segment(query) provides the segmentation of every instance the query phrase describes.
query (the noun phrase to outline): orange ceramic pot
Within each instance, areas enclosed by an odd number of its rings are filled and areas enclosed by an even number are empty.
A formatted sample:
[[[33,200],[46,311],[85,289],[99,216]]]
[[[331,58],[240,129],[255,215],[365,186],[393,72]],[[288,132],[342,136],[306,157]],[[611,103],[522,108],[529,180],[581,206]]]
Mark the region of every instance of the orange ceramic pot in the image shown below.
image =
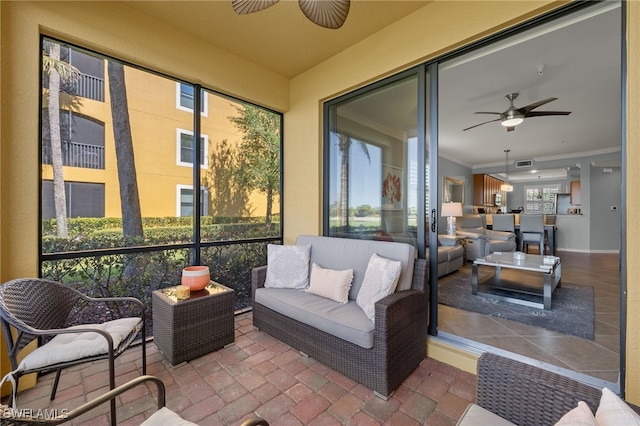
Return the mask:
[[[181,284],[190,288],[191,291],[196,291],[204,289],[210,281],[210,274],[208,266],[191,266],[183,269],[182,273]]]

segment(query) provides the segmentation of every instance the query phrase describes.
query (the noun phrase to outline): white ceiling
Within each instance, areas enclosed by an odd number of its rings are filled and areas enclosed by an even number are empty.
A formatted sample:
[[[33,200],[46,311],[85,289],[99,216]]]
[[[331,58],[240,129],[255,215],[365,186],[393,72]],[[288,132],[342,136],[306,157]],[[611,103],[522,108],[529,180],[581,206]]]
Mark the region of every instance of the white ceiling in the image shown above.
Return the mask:
[[[490,52],[474,52],[468,61],[457,60],[439,72],[439,146],[440,154],[461,164],[476,168],[505,164],[504,149],[511,149],[510,160],[533,159],[537,161],[620,150],[620,11],[616,10],[585,17],[563,27],[547,29],[535,37],[521,37],[518,42],[500,46],[493,44]],[[292,77],[299,74],[429,3],[427,0],[391,1],[352,0],[349,15],[343,27],[337,30],[324,29],[308,21],[294,0],[283,0],[268,9],[249,15],[236,15],[229,0],[183,1],[121,1],[123,5],[135,9],[179,30],[285,76]],[[517,108],[551,96],[559,99],[537,109],[572,111],[571,115],[529,118],[509,134],[497,121],[463,132],[462,129],[492,118],[486,115],[475,115],[475,111],[505,111],[509,105],[503,96],[518,91]],[[407,97],[383,100],[384,110],[364,110],[352,112],[391,132],[409,135],[416,133],[415,92],[407,91]],[[545,67],[542,74],[537,70],[541,64]]]
[[[504,149],[510,149],[510,160],[532,159],[538,161],[563,157],[576,157],[583,153],[600,153],[620,150],[621,137],[620,34],[620,9],[616,8],[599,14],[590,13],[568,22],[552,24],[510,40],[451,62],[450,67],[444,67],[439,76],[439,128],[440,154],[463,164],[479,167],[495,165],[496,157],[505,165]],[[520,93],[514,106],[521,107],[542,99],[554,97],[559,99],[539,107],[534,111],[572,111],[569,116],[529,117],[513,131],[509,132],[498,122],[489,123],[466,131],[461,130],[497,117],[490,115],[476,115],[476,111],[504,112],[510,104],[503,96],[514,91]]]

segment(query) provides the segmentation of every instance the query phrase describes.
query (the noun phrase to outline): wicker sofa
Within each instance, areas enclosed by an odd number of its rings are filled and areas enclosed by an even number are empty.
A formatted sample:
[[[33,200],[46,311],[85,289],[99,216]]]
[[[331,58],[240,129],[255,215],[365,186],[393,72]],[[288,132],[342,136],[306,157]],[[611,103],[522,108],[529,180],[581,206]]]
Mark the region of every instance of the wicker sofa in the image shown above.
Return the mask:
[[[626,425],[639,424],[628,420],[637,412],[638,408],[620,401],[618,407],[619,411],[628,410],[635,413],[622,412],[624,421],[620,418],[621,412],[613,413],[606,410],[602,413],[597,413],[603,397],[603,390],[578,381],[563,375],[495,354],[487,352],[481,355],[477,365],[477,403],[469,405],[459,421],[457,426],[481,426],[490,425],[494,426],[533,425],[537,426],[554,425],[566,414],[577,407],[579,401],[583,401],[599,421],[598,414],[609,417],[607,424]],[[574,421],[562,424],[588,424]]]
[[[425,260],[415,258],[415,248],[409,244],[313,236],[299,236],[296,245],[311,245],[309,263],[338,270],[353,269],[353,282],[350,289],[347,303],[343,304],[303,291],[264,287],[268,265],[253,269],[252,276],[253,323],[256,327],[369,388],[379,397],[387,399],[402,381],[425,359],[428,315],[428,295],[425,277]],[[397,290],[375,303],[375,321],[371,322],[365,314],[364,321],[360,318],[363,314],[355,302],[370,258],[374,253],[389,259],[399,260],[403,263]],[[368,329],[355,331],[368,337],[370,344],[350,341],[337,331],[346,328],[357,328],[368,322]]]

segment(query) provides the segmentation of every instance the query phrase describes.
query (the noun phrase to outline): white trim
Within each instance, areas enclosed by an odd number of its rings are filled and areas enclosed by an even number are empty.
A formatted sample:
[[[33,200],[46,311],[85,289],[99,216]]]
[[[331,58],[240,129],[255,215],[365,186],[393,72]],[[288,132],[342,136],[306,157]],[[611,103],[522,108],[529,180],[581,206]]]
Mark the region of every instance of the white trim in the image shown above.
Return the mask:
[[[178,128],[176,130],[176,165],[180,166],[193,167],[193,163],[181,161],[181,135],[186,134],[192,136],[194,131]],[[208,146],[209,148],[208,139],[209,141],[208,135],[201,133],[201,139],[203,140],[204,148],[202,163],[200,166],[203,170],[208,168]]]
[[[182,190],[193,190],[193,185],[176,184],[176,217],[183,217],[181,210],[181,200]],[[208,216],[208,202],[209,198],[208,189],[206,186],[200,186],[200,193],[203,193],[202,208],[202,216]]]
[[[193,113],[193,109],[181,105],[181,87],[184,83],[178,81],[176,84],[176,109],[188,112]],[[202,100],[203,108],[201,112],[201,116],[208,117],[208,100],[206,91],[202,90]]]

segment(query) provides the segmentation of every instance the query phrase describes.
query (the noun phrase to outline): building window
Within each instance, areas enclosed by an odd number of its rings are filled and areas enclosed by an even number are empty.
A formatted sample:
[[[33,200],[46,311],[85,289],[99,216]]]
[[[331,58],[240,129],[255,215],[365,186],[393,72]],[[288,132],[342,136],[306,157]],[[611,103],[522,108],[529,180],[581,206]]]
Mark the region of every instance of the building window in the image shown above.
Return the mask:
[[[75,182],[67,181],[65,183],[66,203],[67,217],[105,217],[105,185],[101,183],[95,183]],[[45,220],[51,219],[56,217],[55,211],[54,198],[53,181],[49,180],[42,180],[42,219]]]
[[[67,110],[59,110],[59,129],[62,152],[62,162],[64,166],[97,169],[104,169],[105,165],[104,151],[105,141],[105,134],[104,123],[95,119]],[[50,125],[48,111],[43,109],[43,128],[42,139],[43,163],[51,165],[51,148]]]
[[[67,81],[61,80],[61,90],[72,95],[94,100],[104,102],[104,69],[105,63],[104,59],[95,55],[90,55],[71,47],[62,45],[60,51],[60,59],[76,68],[79,72],[78,79]]]
[[[182,83],[176,83],[177,99],[177,103],[176,107],[181,110],[193,112],[194,106],[194,86]],[[208,110],[207,93],[203,90],[201,90],[201,116],[208,116]]]
[[[193,156],[195,147],[193,133],[192,131],[181,129],[177,129],[177,164],[183,166],[187,166],[191,167],[193,164]],[[201,134],[200,142],[200,164],[202,168],[206,168],[208,163],[207,154],[208,156],[208,138],[206,134]]]
[[[193,187],[188,185],[177,185],[177,216],[182,217],[189,216],[193,216],[194,206]],[[208,191],[206,187],[201,187],[200,190],[201,216],[208,216]]]
[[[555,185],[539,186],[528,186],[524,188],[525,194],[525,213],[530,214],[556,214],[556,195],[560,189],[560,184]]]

